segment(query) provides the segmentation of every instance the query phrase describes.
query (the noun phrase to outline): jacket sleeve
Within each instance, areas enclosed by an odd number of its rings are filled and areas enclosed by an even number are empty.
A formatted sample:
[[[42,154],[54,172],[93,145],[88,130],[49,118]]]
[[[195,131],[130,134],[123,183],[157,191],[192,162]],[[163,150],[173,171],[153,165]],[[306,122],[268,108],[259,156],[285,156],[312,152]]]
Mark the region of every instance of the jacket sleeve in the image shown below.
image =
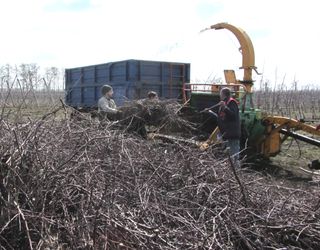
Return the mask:
[[[213,112],[215,111],[209,110],[209,112],[207,112],[211,115],[210,116],[216,119],[218,119],[218,117],[217,113]]]
[[[111,107],[111,106],[107,99],[100,99],[98,105],[100,110],[108,113],[117,113],[117,109],[113,107]]]
[[[224,110],[227,116],[232,120],[236,119],[236,115],[239,113],[239,109],[237,103],[234,101],[230,101],[228,105],[226,106],[225,110]]]

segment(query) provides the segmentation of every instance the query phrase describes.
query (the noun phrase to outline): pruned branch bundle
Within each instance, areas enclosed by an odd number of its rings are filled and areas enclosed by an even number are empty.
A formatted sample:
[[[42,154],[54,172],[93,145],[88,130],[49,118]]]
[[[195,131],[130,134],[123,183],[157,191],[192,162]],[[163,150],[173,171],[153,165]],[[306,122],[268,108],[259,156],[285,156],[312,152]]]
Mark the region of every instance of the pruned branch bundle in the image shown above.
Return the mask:
[[[292,249],[316,249],[320,248],[319,197],[319,187],[305,182],[297,183],[276,179],[261,172],[236,169],[236,175],[231,170],[228,158],[219,147],[213,147],[204,152],[191,145],[153,140],[147,140],[121,129],[116,129],[112,123],[103,125],[82,115],[82,120],[55,119],[53,114],[34,121],[15,125],[3,119],[0,125],[0,214],[0,244],[3,249],[136,249],[277,249],[286,247]]]

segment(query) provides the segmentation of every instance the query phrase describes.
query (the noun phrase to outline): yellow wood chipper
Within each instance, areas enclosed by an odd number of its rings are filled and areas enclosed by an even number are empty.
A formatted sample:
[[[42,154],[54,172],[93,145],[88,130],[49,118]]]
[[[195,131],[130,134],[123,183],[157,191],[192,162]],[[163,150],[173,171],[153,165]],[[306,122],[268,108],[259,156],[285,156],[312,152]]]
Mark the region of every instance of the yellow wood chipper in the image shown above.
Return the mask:
[[[234,70],[224,70],[226,84],[195,84],[189,83],[184,85],[184,102],[189,103],[191,107],[199,111],[203,109],[211,106],[219,102],[219,92],[221,88],[227,86],[232,90],[234,97],[240,102],[240,116],[242,127],[242,136],[245,137],[247,147],[255,153],[267,158],[277,155],[280,151],[282,142],[289,137],[291,137],[311,144],[320,147],[320,141],[315,138],[297,133],[297,131],[303,131],[307,134],[311,135],[320,136],[320,130],[299,120],[278,116],[270,116],[261,112],[261,110],[255,108],[253,103],[253,86],[252,71],[258,73],[255,64],[255,57],[254,48],[251,40],[245,31],[237,27],[227,23],[219,23],[202,30],[204,31],[213,29],[214,30],[226,29],[233,33],[236,37],[240,44],[240,51],[242,54],[242,65],[239,69],[243,69],[244,73],[242,80],[237,80]],[[206,149],[211,144],[216,142],[219,131],[217,127],[212,133],[208,140],[200,144],[201,149]]]

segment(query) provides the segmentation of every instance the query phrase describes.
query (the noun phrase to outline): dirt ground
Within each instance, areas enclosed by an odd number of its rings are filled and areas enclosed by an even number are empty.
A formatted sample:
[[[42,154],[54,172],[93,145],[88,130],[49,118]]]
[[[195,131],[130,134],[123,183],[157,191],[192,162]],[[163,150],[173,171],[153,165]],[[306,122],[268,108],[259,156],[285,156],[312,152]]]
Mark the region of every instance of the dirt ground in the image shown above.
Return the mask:
[[[280,153],[275,157],[271,158],[271,164],[278,166],[283,170],[283,174],[293,177],[299,178],[303,178],[316,180],[320,180],[320,170],[311,170],[308,165],[310,165],[312,160],[320,159],[320,151],[319,147],[311,145],[307,143],[290,138],[282,144],[282,148]]]

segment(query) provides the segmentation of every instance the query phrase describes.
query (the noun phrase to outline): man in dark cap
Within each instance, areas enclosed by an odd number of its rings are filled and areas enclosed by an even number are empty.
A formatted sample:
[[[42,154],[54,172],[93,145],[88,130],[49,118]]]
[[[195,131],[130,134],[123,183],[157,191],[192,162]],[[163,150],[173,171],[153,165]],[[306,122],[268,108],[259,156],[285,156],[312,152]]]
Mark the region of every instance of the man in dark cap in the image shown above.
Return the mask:
[[[241,126],[239,113],[238,102],[231,97],[231,89],[226,87],[221,89],[220,94],[220,98],[218,114],[217,114],[210,110],[208,111],[216,117],[218,125],[220,131],[220,135],[224,141],[226,141],[228,146],[230,150],[230,154],[235,161],[236,165],[240,166],[239,165],[240,138],[241,136]]]
[[[113,88],[109,85],[103,85],[101,89],[101,92],[102,96],[98,101],[98,112],[101,118],[105,118],[106,117],[110,119],[115,118],[119,111],[118,112],[117,107],[113,99],[112,100],[113,94]]]

